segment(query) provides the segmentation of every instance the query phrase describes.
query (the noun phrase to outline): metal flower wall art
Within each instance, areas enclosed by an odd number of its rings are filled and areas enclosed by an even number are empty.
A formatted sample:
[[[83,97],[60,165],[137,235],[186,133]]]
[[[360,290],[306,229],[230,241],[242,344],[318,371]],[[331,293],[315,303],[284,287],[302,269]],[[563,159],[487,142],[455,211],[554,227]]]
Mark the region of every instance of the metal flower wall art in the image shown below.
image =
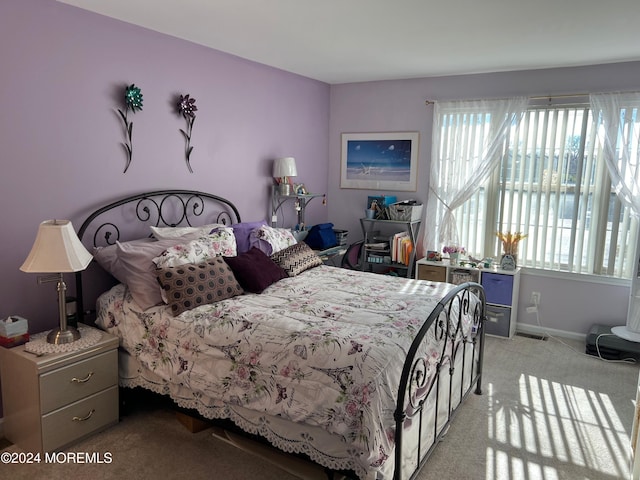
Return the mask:
[[[185,154],[187,166],[190,173],[193,173],[190,163],[190,158],[193,148],[190,143],[191,139],[193,126],[195,119],[195,111],[197,111],[197,107],[195,104],[196,99],[187,94],[188,95],[180,95],[177,106],[178,112],[186,121],[187,125],[186,130],[180,129],[180,131],[183,135],[185,139]]]
[[[129,121],[128,116],[129,111],[136,112],[136,110],[142,110],[143,97],[140,89],[133,84],[131,84],[125,88],[125,92],[124,101],[125,105],[124,112],[120,109],[117,110],[123,120],[125,131],[125,142],[122,144],[125,149],[127,155],[127,159],[124,171],[125,174],[130,165],[132,158],[132,142],[133,120]]]

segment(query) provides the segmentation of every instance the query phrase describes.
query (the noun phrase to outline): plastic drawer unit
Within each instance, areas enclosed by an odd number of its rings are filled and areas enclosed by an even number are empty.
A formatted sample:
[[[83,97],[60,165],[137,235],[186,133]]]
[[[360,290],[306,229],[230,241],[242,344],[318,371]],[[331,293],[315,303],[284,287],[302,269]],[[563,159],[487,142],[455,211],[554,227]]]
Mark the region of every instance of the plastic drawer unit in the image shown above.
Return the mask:
[[[497,272],[493,271],[483,271],[481,275],[481,283],[485,290],[487,306],[487,313],[486,334],[511,338],[515,332],[517,309],[520,269],[514,271],[501,271]]]
[[[438,262],[422,259],[417,262],[416,279],[459,284],[465,282],[476,282],[481,284],[485,291],[487,306],[487,321],[485,325],[485,332],[491,335],[510,338],[514,335],[517,321],[517,310],[520,268],[512,271],[496,269],[480,269],[469,266],[451,265],[447,260]]]
[[[506,307],[501,307],[489,304],[487,304],[486,312],[487,320],[485,327],[486,334],[505,337],[510,337],[511,315],[511,309]]]
[[[512,302],[514,280],[514,276],[500,273],[487,272],[483,272],[482,277],[482,284],[485,290],[486,298],[487,303],[500,305],[511,306]]]

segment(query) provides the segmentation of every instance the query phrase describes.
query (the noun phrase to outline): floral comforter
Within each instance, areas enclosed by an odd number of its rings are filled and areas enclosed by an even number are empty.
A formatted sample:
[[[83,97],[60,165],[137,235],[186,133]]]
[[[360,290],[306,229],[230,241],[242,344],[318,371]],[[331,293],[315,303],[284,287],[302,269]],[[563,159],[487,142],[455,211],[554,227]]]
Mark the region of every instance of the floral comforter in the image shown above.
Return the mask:
[[[117,286],[101,296],[98,305],[98,325],[121,337],[121,346],[148,368],[168,382],[187,386],[197,395],[204,395],[291,420],[321,427],[341,437],[359,451],[363,461],[374,468],[385,462],[393,448],[393,413],[402,364],[414,336],[437,303],[454,285],[404,279],[325,266],[319,266],[273,284],[261,294],[247,294],[200,307],[173,318],[168,307],[158,306],[141,312],[124,285]]]

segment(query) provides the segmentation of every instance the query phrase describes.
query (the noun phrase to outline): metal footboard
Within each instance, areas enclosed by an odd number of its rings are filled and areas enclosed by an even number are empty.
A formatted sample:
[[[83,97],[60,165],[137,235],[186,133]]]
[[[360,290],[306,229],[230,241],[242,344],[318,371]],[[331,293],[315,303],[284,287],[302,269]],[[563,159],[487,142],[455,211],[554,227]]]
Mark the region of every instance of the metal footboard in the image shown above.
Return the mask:
[[[481,381],[484,343],[485,295],[481,285],[471,282],[460,285],[450,292],[441,300],[422,326],[409,350],[403,367],[395,413],[395,461],[394,480],[414,479],[446,431],[457,410],[474,387],[476,394],[481,394]],[[438,352],[431,351],[429,358],[426,357],[425,346],[427,338],[432,336],[437,340]]]

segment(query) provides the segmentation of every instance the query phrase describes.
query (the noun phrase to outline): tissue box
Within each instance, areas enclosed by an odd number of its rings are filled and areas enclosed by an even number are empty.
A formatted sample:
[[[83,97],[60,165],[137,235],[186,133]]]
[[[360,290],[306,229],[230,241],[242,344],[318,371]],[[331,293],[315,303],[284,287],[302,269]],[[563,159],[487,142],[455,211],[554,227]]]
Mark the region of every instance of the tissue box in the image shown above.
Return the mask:
[[[7,348],[10,348],[21,345],[29,341],[29,333],[24,334],[12,337],[8,337],[0,336],[0,346]]]
[[[20,336],[26,334],[28,331],[28,324],[27,320],[21,317],[15,316],[11,316],[6,319],[0,321],[0,337],[10,338]]]

